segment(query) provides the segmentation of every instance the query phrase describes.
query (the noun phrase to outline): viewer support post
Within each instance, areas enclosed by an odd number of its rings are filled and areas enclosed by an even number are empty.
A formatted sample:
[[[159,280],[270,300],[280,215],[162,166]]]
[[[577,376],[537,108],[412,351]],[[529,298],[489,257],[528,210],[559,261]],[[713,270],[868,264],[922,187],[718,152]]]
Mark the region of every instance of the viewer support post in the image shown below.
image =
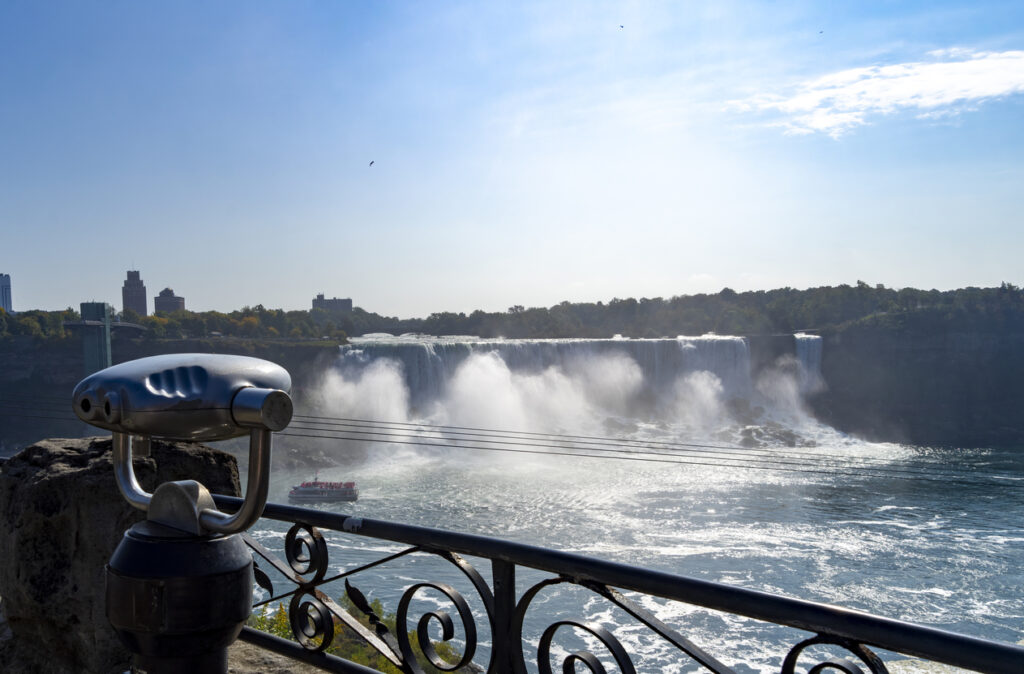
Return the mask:
[[[89,376],[78,384],[73,395],[74,411],[83,421],[113,432],[115,478],[122,494],[131,505],[146,512],[148,518],[128,530],[107,566],[107,616],[122,641],[134,655],[132,670],[151,673],[190,671],[196,674],[227,672],[227,647],[235,640],[250,612],[253,583],[252,556],[238,535],[254,523],[262,514],[268,495],[272,432],[285,429],[292,418],[289,374],[277,364],[249,357],[205,354],[176,354],[145,358],[113,366]],[[151,495],[138,484],[132,464],[132,443],[146,447],[151,437],[199,442],[229,439],[249,434],[249,474],[242,508],[230,515],[217,509],[208,489],[194,479],[163,483]]]

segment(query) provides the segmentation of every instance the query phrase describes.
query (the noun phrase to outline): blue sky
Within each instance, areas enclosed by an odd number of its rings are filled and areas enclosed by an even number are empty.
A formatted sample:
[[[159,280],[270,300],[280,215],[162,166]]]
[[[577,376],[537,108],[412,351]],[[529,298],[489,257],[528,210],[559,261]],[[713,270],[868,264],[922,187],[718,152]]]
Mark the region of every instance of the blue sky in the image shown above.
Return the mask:
[[[306,309],[316,292],[348,298],[370,311],[401,316],[636,297],[856,282],[941,289],[1024,281],[1024,2],[549,3],[227,2],[6,2],[0,5],[0,271],[12,275],[14,309],[59,308],[102,299],[118,306],[126,269],[139,269],[151,296],[170,285],[193,310],[232,310],[247,304]]]

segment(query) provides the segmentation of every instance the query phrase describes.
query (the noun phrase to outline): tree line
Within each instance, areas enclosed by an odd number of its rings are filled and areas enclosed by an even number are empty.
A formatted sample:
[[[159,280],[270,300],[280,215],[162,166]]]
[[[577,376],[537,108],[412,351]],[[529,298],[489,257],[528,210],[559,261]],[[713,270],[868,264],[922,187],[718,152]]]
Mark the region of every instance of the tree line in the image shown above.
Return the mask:
[[[349,336],[376,332],[445,335],[461,334],[485,337],[530,338],[610,337],[617,334],[638,339],[712,333],[746,335],[795,333],[802,330],[829,331],[858,322],[894,324],[903,327],[925,327],[967,321],[973,326],[997,329],[1024,328],[1024,291],[1008,282],[996,288],[966,288],[948,291],[888,288],[859,281],[854,285],[841,285],[800,290],[789,288],[739,293],[727,288],[715,294],[700,294],[667,298],[613,299],[609,302],[583,303],[564,302],[548,308],[513,306],[504,312],[434,313],[423,319],[402,319],[385,317],[356,309],[338,324]]]
[[[888,288],[859,281],[854,285],[827,286],[802,290],[787,288],[764,291],[735,292],[728,287],[717,293],[668,297],[615,299],[608,302],[578,303],[565,302],[549,307],[513,306],[502,312],[435,312],[424,318],[386,317],[357,307],[347,313],[331,313],[320,309],[287,311],[257,305],[228,313],[180,311],[141,317],[128,310],[116,318],[145,327],[142,339],[173,339],[217,336],[285,340],[327,339],[343,342],[347,337],[379,332],[519,338],[610,337],[617,334],[632,338],[669,337],[710,333],[747,335],[792,333],[802,330],[831,331],[854,323],[883,325],[903,329],[933,330],[966,321],[975,329],[1024,329],[1024,291],[1008,282],[994,288],[965,288],[948,291]],[[67,336],[65,323],[81,320],[78,313],[70,309],[53,312],[34,310],[11,315],[0,310],[0,339],[26,335],[38,339],[59,339]]]

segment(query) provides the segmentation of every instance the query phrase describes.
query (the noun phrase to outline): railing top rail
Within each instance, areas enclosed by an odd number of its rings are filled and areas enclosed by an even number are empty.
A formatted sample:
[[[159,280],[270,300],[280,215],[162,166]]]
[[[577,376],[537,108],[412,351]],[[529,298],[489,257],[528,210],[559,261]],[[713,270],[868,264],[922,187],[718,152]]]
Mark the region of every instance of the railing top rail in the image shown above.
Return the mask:
[[[842,608],[689,577],[592,558],[581,555],[488,537],[271,503],[267,503],[262,516],[270,519],[305,523],[313,526],[421,547],[427,551],[443,551],[504,561],[568,577],[576,581],[589,581],[814,632],[831,634],[892,651],[979,671],[994,672],[1019,672],[1019,664],[1024,661],[1024,647],[993,641]],[[215,495],[219,507],[231,512],[241,506],[242,498]]]

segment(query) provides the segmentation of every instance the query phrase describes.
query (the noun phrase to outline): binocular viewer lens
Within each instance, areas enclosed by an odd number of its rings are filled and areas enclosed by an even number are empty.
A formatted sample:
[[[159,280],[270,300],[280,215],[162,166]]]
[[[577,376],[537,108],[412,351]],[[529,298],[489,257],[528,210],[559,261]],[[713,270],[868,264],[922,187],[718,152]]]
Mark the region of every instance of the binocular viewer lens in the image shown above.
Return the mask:
[[[282,367],[264,360],[242,356],[207,354],[171,354],[140,359],[120,364],[90,375],[77,385],[73,394],[73,411],[83,422],[115,432],[191,441],[217,441],[245,435],[254,428],[276,431],[284,429],[292,418],[292,403],[288,394],[292,379]]]

